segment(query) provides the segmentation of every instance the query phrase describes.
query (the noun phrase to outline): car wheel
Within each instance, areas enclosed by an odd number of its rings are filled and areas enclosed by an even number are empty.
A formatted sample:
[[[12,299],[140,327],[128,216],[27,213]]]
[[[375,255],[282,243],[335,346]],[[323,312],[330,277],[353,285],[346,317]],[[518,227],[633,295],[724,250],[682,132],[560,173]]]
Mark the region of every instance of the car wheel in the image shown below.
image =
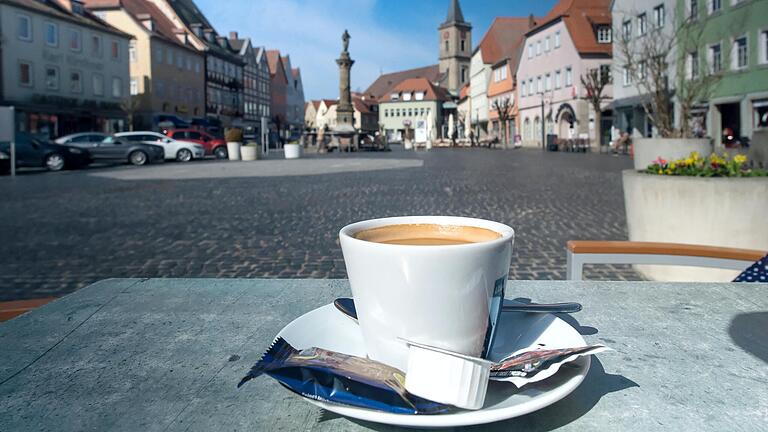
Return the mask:
[[[176,160],[180,162],[187,162],[191,160],[192,158],[192,152],[185,148],[183,148],[178,151],[176,156]]]
[[[147,154],[142,151],[138,150],[131,152],[129,156],[129,162],[134,165],[139,166],[144,165],[146,164],[148,159]]]
[[[228,152],[226,148],[222,146],[215,148],[214,150],[214,154],[217,159],[228,159]]]
[[[46,156],[44,162],[46,168],[50,171],[59,171],[63,169],[65,164],[65,160],[64,160],[63,156],[57,153],[53,153]]]

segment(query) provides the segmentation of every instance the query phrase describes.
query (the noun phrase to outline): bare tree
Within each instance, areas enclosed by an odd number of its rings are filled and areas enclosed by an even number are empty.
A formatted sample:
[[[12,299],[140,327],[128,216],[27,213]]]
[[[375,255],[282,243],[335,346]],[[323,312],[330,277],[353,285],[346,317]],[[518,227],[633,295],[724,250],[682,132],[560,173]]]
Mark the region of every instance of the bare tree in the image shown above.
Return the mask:
[[[597,145],[600,149],[602,133],[601,125],[602,115],[602,105],[603,101],[610,100],[609,96],[605,95],[605,89],[611,82],[609,69],[593,68],[580,77],[581,84],[585,89],[587,94],[582,98],[589,103],[595,114],[594,120],[595,126],[594,128]]]
[[[651,25],[644,36],[626,35],[621,27],[614,29],[615,61],[639,91],[641,104],[646,115],[662,137],[692,137],[690,118],[693,109],[697,104],[709,100],[721,77],[719,70],[710,70],[701,64],[702,53],[697,52],[702,45],[704,24],[688,17],[677,22],[672,32]],[[674,103],[676,99],[680,110],[679,126],[675,126]],[[675,65],[676,76],[674,84],[669,82],[670,65]],[[636,13],[626,12],[625,16],[636,16]]]
[[[512,112],[513,103],[510,97],[502,97],[494,100],[493,107],[496,110],[500,125],[502,145],[504,149],[508,148],[507,126]]]
[[[122,101],[120,105],[120,109],[126,114],[127,122],[127,131],[134,131],[135,116],[139,109],[141,105],[141,101],[138,95],[131,95]]]

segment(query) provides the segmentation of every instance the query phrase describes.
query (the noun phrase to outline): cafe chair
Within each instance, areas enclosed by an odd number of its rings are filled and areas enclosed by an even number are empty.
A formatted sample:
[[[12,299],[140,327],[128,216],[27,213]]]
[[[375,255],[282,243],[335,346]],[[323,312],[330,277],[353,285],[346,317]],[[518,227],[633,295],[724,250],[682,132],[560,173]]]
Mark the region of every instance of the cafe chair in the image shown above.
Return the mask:
[[[768,257],[766,251],[697,245],[669,243],[618,241],[567,241],[567,280],[583,280],[583,265],[588,264],[632,264],[655,265],[672,265],[717,268],[744,271],[733,282],[759,282],[768,283]]]

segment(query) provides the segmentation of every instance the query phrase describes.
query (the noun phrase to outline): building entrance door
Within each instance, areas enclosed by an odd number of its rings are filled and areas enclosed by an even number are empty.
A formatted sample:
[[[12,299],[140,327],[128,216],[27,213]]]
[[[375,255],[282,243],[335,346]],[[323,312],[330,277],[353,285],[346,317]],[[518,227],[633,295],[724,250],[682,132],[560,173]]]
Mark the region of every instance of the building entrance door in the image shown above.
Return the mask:
[[[724,146],[729,147],[739,146],[741,134],[741,126],[740,103],[728,103],[718,105],[718,109],[720,112],[721,121],[720,128],[718,132]]]

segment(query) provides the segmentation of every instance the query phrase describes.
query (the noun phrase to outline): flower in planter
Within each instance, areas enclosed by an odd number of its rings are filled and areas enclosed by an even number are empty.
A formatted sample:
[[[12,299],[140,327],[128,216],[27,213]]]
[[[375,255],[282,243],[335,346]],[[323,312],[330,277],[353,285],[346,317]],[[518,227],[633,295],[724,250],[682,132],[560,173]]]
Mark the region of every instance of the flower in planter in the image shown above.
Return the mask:
[[[750,169],[747,164],[748,158],[744,155],[739,154],[730,159],[727,153],[721,156],[714,153],[707,158],[703,158],[697,152],[693,152],[686,158],[673,161],[668,161],[660,157],[656,160],[647,168],[645,172],[651,174],[678,176],[721,177],[751,177],[768,176],[768,171],[755,169]]]

